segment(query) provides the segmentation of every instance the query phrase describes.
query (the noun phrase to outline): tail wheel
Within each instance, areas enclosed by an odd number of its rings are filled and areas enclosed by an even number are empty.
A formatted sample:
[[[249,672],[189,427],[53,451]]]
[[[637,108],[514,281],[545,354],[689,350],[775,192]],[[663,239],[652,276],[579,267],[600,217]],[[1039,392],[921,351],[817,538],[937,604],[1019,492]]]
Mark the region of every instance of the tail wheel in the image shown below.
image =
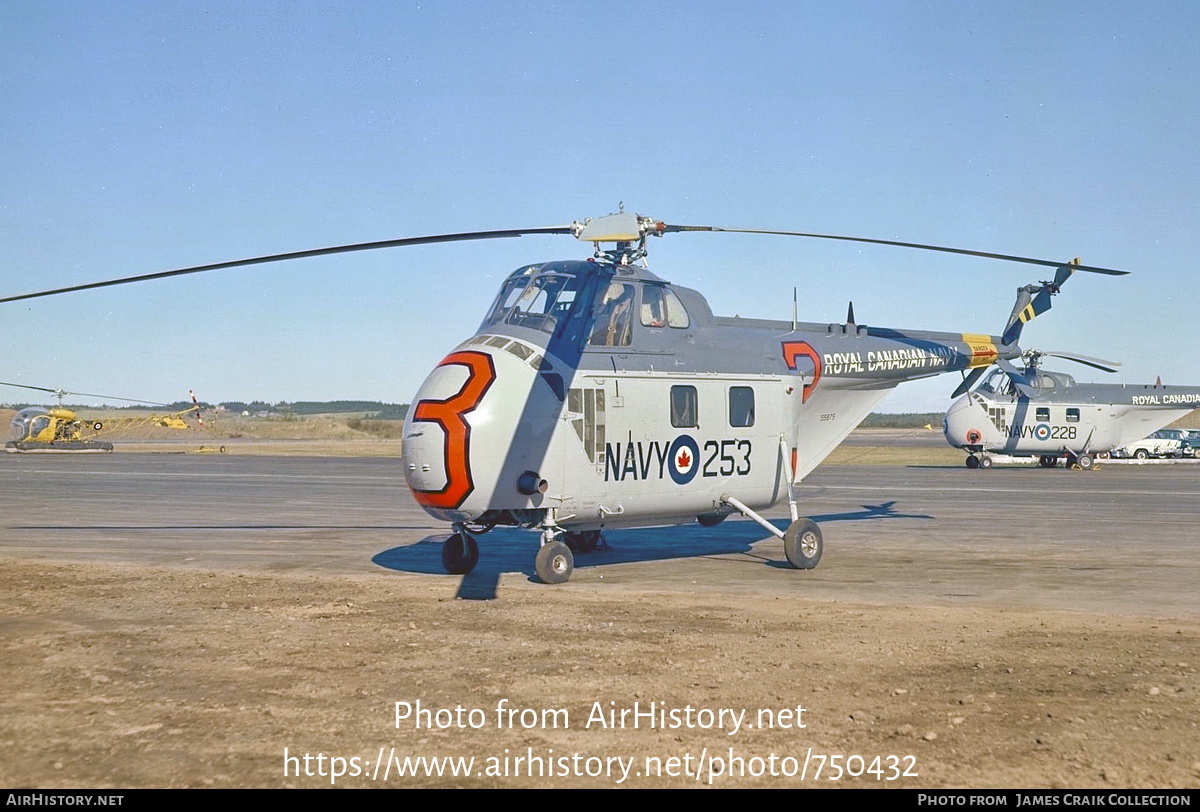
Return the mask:
[[[823,551],[823,537],[819,528],[816,523],[809,519],[798,519],[790,525],[784,536],[784,546],[785,554],[790,564],[797,569],[809,570],[815,568],[820,561]]]
[[[539,579],[548,584],[564,583],[569,579],[573,571],[573,555],[570,549],[564,542],[554,541],[541,546],[535,559],[535,569]]]

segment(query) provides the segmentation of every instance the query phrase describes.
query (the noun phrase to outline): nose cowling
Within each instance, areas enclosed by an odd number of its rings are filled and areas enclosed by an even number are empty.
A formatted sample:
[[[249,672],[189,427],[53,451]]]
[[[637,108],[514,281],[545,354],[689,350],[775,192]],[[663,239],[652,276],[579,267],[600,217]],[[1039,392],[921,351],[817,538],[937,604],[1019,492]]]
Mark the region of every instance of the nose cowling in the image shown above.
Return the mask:
[[[943,422],[943,429],[947,442],[952,446],[958,448],[979,444],[981,440],[981,434],[977,425],[977,408],[972,402],[969,395],[960,398],[952,403],[947,412]]]
[[[419,389],[405,422],[402,456],[404,474],[416,501],[433,517],[452,522],[471,522],[489,511],[538,507],[545,498],[545,486],[531,489],[522,485],[532,471],[540,481],[548,478],[545,468],[549,442],[561,405],[548,385],[539,382],[538,373],[530,361],[539,361],[524,344],[517,353],[477,346],[456,350],[436,366]]]

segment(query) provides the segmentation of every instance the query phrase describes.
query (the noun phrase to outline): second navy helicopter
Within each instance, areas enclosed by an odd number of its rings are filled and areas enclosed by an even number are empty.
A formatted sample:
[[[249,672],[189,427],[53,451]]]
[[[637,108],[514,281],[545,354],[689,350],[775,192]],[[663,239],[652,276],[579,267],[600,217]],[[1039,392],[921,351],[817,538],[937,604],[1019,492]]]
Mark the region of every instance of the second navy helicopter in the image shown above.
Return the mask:
[[[1092,470],[1097,455],[1111,452],[1148,435],[1200,407],[1200,387],[1079,383],[1068,373],[1040,369],[1041,359],[1047,355],[1068,359],[1108,372],[1115,372],[1115,363],[1068,353],[1028,351],[1023,369],[1001,359],[979,385],[951,404],[944,421],[944,432],[949,444],[967,451],[967,468],[991,468],[994,454],[1009,457],[1037,457],[1042,467],[1055,467],[1061,460],[1075,469]]]

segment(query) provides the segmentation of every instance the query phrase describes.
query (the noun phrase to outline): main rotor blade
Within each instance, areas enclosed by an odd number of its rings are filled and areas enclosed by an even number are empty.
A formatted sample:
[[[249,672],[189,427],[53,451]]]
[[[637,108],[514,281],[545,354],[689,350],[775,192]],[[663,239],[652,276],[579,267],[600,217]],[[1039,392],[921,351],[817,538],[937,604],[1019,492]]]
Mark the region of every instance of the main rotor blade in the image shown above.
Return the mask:
[[[48,392],[57,394],[60,390],[48,388],[0,381],[0,385],[33,390]]]
[[[0,303],[12,302],[85,290],[245,266],[288,260],[379,249],[448,242],[516,237],[538,234],[573,234],[571,226],[553,226],[527,229],[500,230],[424,236],[346,245],[277,254],[119,278],[0,298]]]
[[[1074,353],[1051,351],[1044,351],[1039,353],[1044,356],[1051,356],[1066,359],[1104,371],[1114,373],[1118,371],[1117,367],[1121,366],[1120,362],[1106,360]]]
[[[859,237],[788,231],[716,227],[710,226],[663,225],[662,232],[687,232],[691,231],[741,233],[804,237],[882,245],[927,250],[1057,268],[1068,264],[1061,261],[1050,260],[917,243]],[[1086,265],[1073,265],[1072,270],[1114,275],[1127,275],[1128,271],[1119,270]]]
[[[0,381],[0,385],[47,392],[60,396],[67,396],[71,395],[85,397],[101,398],[107,400],[113,400],[157,406],[166,406],[167,404],[136,399],[125,398],[116,396],[87,393],[75,392],[64,390]]]

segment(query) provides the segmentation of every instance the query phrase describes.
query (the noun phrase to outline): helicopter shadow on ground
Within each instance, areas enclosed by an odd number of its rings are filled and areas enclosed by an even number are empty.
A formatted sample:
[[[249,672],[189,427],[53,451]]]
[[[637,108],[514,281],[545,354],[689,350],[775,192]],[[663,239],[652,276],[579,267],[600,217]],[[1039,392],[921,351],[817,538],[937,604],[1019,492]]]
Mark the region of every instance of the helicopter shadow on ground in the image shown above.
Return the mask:
[[[787,561],[772,559],[754,551],[754,546],[768,537],[760,526],[750,521],[729,521],[710,528],[693,525],[684,525],[611,531],[606,533],[598,550],[574,555],[574,565],[577,570],[596,566],[703,557],[744,556],[770,567],[789,568]],[[468,600],[492,600],[496,598],[500,578],[503,573],[521,573],[530,581],[538,581],[533,562],[539,542],[538,532],[499,528],[477,538],[481,554],[474,569],[462,578],[455,597]],[[449,534],[439,534],[426,537],[415,543],[383,550],[371,560],[377,566],[401,572],[446,575],[441,558],[443,543]],[[860,511],[814,515],[808,517],[820,524],[839,522],[872,521],[895,519],[934,519],[931,515],[899,513],[895,509],[895,500],[878,505],[863,505]],[[775,519],[772,524],[782,530],[787,528],[787,519]]]

